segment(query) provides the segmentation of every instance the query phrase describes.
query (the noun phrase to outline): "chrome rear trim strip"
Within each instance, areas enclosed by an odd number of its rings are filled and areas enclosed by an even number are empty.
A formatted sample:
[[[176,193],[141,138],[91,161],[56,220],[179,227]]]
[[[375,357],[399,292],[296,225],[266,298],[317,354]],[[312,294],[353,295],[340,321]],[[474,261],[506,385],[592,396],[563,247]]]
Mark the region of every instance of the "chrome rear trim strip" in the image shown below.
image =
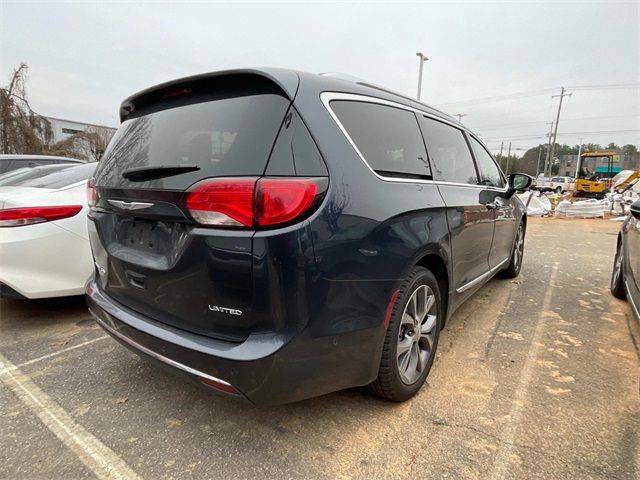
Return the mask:
[[[207,379],[233,388],[231,384],[226,381],[192,368],[162,355],[144,346],[125,336],[114,328],[107,324],[92,312],[91,312],[94,317],[101,327],[109,333],[134,348],[164,363],[193,375]]]

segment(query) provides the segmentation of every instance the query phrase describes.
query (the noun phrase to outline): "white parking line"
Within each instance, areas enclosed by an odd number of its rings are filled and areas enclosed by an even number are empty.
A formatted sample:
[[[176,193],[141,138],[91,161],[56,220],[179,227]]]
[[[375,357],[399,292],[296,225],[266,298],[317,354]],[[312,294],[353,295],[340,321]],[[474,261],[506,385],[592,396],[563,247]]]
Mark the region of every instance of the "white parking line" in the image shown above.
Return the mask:
[[[22,373],[18,366],[14,365],[0,354],[0,369],[4,369],[4,374],[0,376],[0,382],[12,390],[20,400],[34,412],[49,430],[57,436],[78,458],[87,467],[100,479],[109,480],[140,480],[142,479],[119,457],[114,452],[81,426],[74,422],[70,415],[34,384],[26,374]]]
[[[540,342],[546,321],[545,312],[549,309],[555,281],[558,271],[558,265],[556,262],[551,273],[543,301],[542,307],[530,345],[526,360],[520,375],[520,381],[516,390],[510,412],[510,421],[504,430],[501,436],[502,441],[494,459],[493,470],[490,479],[503,479],[511,465],[515,436],[521,423],[522,412],[526,399],[529,385],[531,381],[534,366],[539,353],[541,342]]]
[[[39,362],[59,355],[75,349],[80,348],[93,343],[110,337],[108,335],[104,335],[93,339],[83,342],[79,344],[62,349],[52,353],[41,356],[36,358],[19,364],[12,367],[14,369],[19,368]],[[7,367],[3,368],[0,367],[0,376],[11,370]]]

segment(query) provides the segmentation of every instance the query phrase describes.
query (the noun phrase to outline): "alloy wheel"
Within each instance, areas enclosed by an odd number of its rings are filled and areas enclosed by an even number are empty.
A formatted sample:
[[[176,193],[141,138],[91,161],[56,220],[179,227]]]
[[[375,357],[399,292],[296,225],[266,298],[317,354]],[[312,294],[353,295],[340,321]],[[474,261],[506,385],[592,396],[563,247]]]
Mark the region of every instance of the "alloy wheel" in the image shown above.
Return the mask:
[[[403,383],[410,385],[418,381],[427,366],[433,351],[438,321],[437,316],[438,308],[436,295],[428,285],[420,285],[413,292],[406,305],[402,315],[397,344],[397,364],[399,373]]]
[[[620,246],[616,253],[614,269],[611,284],[613,288],[620,282],[620,278],[622,274],[623,257]]]
[[[524,231],[522,226],[520,226],[517,235],[514,247],[514,255],[513,264],[519,271],[521,260],[522,262],[524,247]]]

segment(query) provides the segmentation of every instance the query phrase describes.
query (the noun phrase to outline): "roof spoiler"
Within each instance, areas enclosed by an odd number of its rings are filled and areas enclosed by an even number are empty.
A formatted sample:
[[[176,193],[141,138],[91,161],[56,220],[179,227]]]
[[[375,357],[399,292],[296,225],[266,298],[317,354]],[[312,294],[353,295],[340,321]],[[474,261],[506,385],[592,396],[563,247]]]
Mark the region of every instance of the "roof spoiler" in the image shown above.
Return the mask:
[[[123,101],[120,107],[120,122],[124,121],[135,111],[139,112],[149,105],[188,95],[198,90],[211,90],[217,87],[240,87],[244,85],[250,85],[261,91],[267,91],[272,90],[282,94],[291,100],[295,98],[299,84],[299,78],[296,72],[290,70],[267,68],[263,69],[240,69],[206,73],[182,78],[159,84],[133,94]]]

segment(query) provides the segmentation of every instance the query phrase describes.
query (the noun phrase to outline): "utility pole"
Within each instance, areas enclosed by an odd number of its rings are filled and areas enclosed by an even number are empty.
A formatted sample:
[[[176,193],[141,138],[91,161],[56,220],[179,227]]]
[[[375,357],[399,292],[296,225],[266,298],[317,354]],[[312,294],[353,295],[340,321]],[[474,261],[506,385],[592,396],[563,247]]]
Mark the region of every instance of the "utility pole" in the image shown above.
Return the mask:
[[[535,176],[537,177],[539,173],[539,168],[541,159],[542,149],[541,147],[538,147],[539,152],[538,155],[536,170]]]
[[[418,79],[417,96],[417,100],[420,100],[421,94],[422,81],[423,71],[423,66],[426,61],[428,61],[428,57],[427,57],[421,52],[417,52],[416,54],[419,58],[419,70]]]
[[[560,99],[555,124],[555,128],[553,136],[553,143],[551,144],[550,161],[553,162],[553,156],[557,139],[557,134],[561,109],[563,101],[564,96],[571,96],[571,93],[565,93],[565,87],[561,87],[561,94],[552,96],[551,98],[560,97]],[[549,173],[551,173],[551,163],[549,165]]]
[[[455,114],[456,118],[457,116],[460,123],[461,122],[461,118],[465,116],[466,116],[468,115],[463,113],[461,114],[460,112],[459,114]]]
[[[500,158],[502,158],[503,153],[504,141],[501,142],[500,153]]]
[[[579,147],[578,156],[576,164],[576,172],[574,178],[578,178],[580,165],[581,161],[580,161],[582,149],[583,142],[583,138],[580,138],[580,142]]]
[[[507,176],[509,173],[509,167],[511,151],[511,142],[509,142],[508,152],[507,159],[506,170]]]
[[[554,122],[550,122],[551,127],[548,136],[548,140],[547,149],[543,172],[545,177],[548,176],[547,173],[549,163],[551,146],[552,133],[554,124]]]

